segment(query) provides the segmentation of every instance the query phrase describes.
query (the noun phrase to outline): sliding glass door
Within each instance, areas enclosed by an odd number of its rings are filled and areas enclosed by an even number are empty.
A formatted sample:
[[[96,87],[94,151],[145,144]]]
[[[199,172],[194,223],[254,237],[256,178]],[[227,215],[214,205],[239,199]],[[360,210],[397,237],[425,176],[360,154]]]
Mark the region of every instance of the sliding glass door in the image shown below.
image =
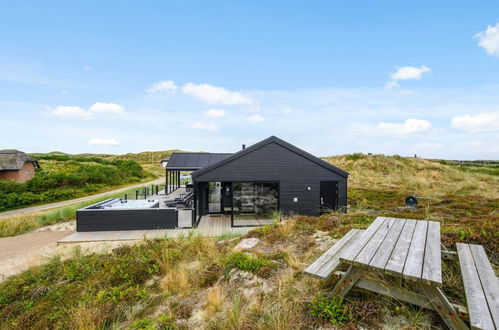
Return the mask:
[[[279,191],[277,182],[233,182],[233,209],[235,217],[250,219],[265,219],[272,218],[273,213],[278,210],[278,199]]]

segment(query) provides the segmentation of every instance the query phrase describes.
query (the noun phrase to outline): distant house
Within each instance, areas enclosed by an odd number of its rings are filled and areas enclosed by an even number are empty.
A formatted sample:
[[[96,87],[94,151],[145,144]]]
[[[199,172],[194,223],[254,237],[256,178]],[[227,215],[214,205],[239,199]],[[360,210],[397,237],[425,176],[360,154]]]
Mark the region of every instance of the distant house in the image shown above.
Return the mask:
[[[39,167],[37,160],[29,156],[25,153],[17,150],[0,150],[0,180],[13,180],[19,182],[25,182],[33,178],[35,173],[35,169]]]

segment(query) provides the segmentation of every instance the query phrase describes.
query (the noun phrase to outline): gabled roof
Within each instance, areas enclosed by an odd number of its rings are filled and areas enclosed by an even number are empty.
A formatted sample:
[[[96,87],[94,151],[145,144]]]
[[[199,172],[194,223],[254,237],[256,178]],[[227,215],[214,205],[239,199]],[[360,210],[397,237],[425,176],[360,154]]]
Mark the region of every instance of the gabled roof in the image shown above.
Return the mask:
[[[35,167],[38,168],[39,166],[36,160],[25,153],[14,149],[8,150],[0,150],[0,170],[19,170],[23,167],[26,162],[33,162]]]
[[[173,153],[170,157],[167,164],[165,168],[173,170],[198,170],[202,168],[206,167],[219,162],[227,158],[233,154],[227,153]]]
[[[275,143],[295,153],[304,158],[321,166],[334,172],[343,177],[348,178],[349,173],[307,152],[275,136],[272,136],[246,148],[237,152],[226,158],[218,162],[198,170],[192,174],[193,179],[214,169],[224,165],[232,161],[256,150],[262,147],[271,143]]]

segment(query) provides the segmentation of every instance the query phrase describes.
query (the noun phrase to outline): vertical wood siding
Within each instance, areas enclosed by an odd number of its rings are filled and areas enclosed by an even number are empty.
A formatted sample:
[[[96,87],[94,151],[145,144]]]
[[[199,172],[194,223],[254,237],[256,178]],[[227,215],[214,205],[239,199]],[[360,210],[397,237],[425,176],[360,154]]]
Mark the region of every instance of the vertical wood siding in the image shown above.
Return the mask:
[[[102,231],[140,230],[159,229],[176,229],[178,216],[176,209],[164,209],[153,208],[149,209],[123,210],[81,210],[77,211],[77,232]]]
[[[331,170],[319,165],[276,143],[270,143],[258,149],[199,176],[193,180],[197,182],[208,182],[212,181],[221,182],[231,182],[235,181],[246,182],[271,182],[280,181],[280,208],[285,213],[294,213],[306,215],[316,215],[320,207],[320,181],[338,181],[338,198],[339,208],[347,205],[347,179]],[[298,202],[293,202],[294,197],[298,198]],[[312,188],[307,191],[307,187]]]

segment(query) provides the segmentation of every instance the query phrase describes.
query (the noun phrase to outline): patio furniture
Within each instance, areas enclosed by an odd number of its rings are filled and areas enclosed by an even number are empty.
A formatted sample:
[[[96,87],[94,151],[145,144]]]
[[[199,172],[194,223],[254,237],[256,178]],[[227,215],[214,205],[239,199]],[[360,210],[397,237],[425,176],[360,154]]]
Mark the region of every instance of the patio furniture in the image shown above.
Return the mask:
[[[193,199],[193,194],[194,193],[191,192],[187,193],[183,193],[178,197],[172,200],[167,200],[164,202],[165,206],[170,207],[184,207],[192,205]]]
[[[312,275],[325,279],[329,278],[340,264],[339,255],[349,247],[364,230],[355,229],[351,229],[346,235],[337,242],[330,248],[320,257],[313,263],[307,267],[304,271]]]
[[[468,307],[471,326],[478,329],[499,329],[499,287],[498,280],[494,273],[492,267],[482,246],[480,245],[458,243],[456,244]]]
[[[432,221],[378,217],[364,232],[350,232],[315,262],[306,269],[308,273],[325,278],[329,277],[333,273],[341,278],[333,289],[332,295],[345,296],[353,286],[357,287],[436,311],[451,329],[469,329],[459,315],[466,316],[466,310],[463,306],[451,304],[440,289],[442,282],[440,223]],[[413,292],[392,286],[385,281],[375,280],[365,277],[370,271],[381,271],[402,279],[406,279],[416,283],[421,292]],[[350,265],[346,272],[333,272],[341,264]]]

